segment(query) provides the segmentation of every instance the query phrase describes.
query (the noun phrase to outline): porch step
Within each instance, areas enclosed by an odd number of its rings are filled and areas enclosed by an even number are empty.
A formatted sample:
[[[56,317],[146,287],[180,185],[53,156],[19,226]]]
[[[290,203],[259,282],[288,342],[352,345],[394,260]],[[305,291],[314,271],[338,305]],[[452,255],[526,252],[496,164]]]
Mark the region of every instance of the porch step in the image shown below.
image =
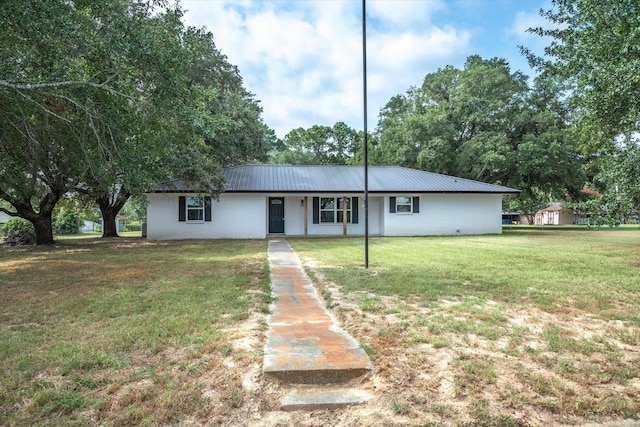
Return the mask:
[[[314,410],[335,409],[351,405],[362,404],[371,399],[371,395],[363,390],[353,389],[306,389],[302,390],[293,390],[286,395],[280,408],[285,411],[306,410],[310,411]]]

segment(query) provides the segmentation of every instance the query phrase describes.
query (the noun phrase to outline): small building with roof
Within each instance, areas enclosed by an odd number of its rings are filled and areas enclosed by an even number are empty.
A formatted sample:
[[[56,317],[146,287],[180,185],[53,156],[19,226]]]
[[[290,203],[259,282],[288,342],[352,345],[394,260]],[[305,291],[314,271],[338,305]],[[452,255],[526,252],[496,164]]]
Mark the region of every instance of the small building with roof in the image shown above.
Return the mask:
[[[554,203],[547,207],[536,212],[535,219],[535,225],[563,225],[574,224],[575,220],[575,216],[573,211],[563,208],[559,203]]]
[[[225,169],[221,172],[225,179],[225,188],[217,200],[192,188],[180,180],[157,185],[147,193],[147,237],[154,240],[232,238],[264,238],[270,235],[305,236],[365,235],[364,186],[364,166],[300,166],[244,165]],[[492,234],[502,233],[502,195],[520,192],[512,188],[401,167],[385,166],[369,166],[368,171],[369,202],[368,207],[369,234],[383,236]]]

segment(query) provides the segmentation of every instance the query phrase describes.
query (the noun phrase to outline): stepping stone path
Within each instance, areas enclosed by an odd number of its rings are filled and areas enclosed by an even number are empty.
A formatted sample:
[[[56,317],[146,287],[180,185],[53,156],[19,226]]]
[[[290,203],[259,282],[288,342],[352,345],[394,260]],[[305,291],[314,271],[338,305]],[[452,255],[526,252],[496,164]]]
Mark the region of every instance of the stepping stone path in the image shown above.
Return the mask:
[[[324,307],[310,279],[305,272],[298,257],[285,239],[270,240],[268,252],[271,275],[272,291],[275,301],[268,323],[267,339],[265,344],[263,370],[264,374],[277,379],[291,390],[282,402],[281,410],[310,410],[332,408],[363,403],[370,399],[370,395],[364,391],[345,387],[345,383],[370,371],[372,367],[370,359],[354,338],[340,328],[335,319]]]

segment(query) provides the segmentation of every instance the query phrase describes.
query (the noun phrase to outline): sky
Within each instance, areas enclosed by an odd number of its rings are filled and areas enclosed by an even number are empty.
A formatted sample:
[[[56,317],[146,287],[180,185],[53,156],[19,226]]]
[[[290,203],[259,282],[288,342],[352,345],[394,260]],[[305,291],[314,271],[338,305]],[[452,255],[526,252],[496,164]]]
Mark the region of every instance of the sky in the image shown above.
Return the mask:
[[[322,125],[331,126],[340,121],[357,130],[364,130],[362,35],[362,0],[252,0],[183,0],[179,2],[186,11],[183,19],[186,25],[208,29],[213,35],[216,46],[229,62],[238,67],[246,89],[253,93],[263,109],[262,120],[282,138],[293,129]],[[540,54],[548,41],[526,32],[528,27],[549,26],[539,14],[540,8],[550,8],[550,0],[366,0],[367,66],[367,127],[370,132],[377,127],[379,112],[393,96],[404,94],[413,86],[420,86],[425,76],[449,65],[462,69],[468,56],[476,54],[485,59],[496,57],[507,59],[513,72],[519,70],[531,76],[535,75],[517,46],[523,45]]]

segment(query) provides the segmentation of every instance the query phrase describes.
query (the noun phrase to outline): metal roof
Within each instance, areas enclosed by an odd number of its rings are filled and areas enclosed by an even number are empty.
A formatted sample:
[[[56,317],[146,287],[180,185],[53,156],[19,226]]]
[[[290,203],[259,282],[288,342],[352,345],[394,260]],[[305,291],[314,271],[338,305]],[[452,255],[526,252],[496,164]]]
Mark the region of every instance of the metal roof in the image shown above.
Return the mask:
[[[226,178],[225,192],[261,193],[362,193],[364,189],[364,166],[311,166],[245,165],[225,169],[220,172]],[[369,166],[369,192],[376,193],[485,193],[504,194],[519,193],[516,189],[450,176],[395,166]],[[160,184],[153,188],[151,192],[185,192],[191,190],[182,181],[173,181],[172,183]]]

